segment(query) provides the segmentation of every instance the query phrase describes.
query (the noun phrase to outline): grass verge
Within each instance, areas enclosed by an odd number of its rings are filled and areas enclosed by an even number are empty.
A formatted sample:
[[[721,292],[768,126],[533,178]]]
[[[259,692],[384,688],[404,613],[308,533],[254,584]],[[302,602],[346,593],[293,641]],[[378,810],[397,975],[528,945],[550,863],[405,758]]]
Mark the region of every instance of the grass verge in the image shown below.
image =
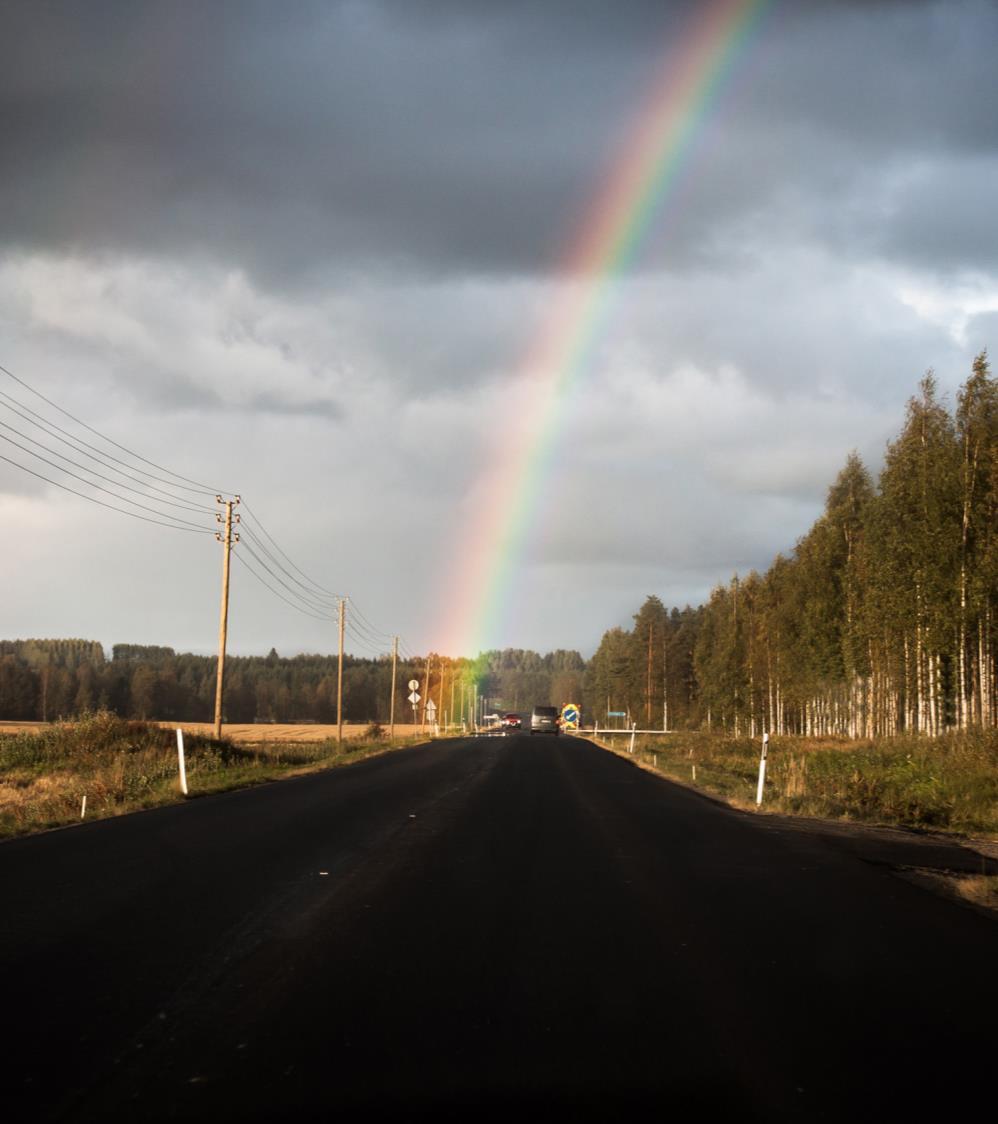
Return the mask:
[[[998,731],[970,731],[936,737],[903,737],[873,741],[832,739],[774,738],[770,742],[763,804],[764,810],[963,834],[998,836]],[[679,732],[663,736],[646,735],[636,738],[635,758],[665,775],[721,797],[738,807],[755,807],[761,740],[696,732]],[[623,737],[609,747],[626,752],[629,740]]]
[[[101,711],[70,723],[46,727],[39,731],[0,736],[0,838],[30,833],[79,821],[86,796],[86,819],[102,818],[181,801],[175,731],[151,723],[123,719]],[[191,797],[248,786],[288,776],[346,764],[420,740],[413,738],[390,743],[372,726],[369,737],[349,740],[340,745],[333,739],[314,742],[265,742],[246,746],[193,733],[185,734],[186,773]]]

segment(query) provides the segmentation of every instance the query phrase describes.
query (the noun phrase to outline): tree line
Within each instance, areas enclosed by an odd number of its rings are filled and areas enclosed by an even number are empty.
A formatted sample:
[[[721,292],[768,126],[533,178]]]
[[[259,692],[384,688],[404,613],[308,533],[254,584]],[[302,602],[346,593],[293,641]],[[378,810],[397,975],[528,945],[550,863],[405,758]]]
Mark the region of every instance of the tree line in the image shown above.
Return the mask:
[[[106,708],[124,717],[207,723],[213,719],[217,657],[176,652],[170,647],[115,643],[108,659],[100,642],[77,639],[0,641],[0,719],[48,721]],[[481,654],[476,660],[429,656],[399,661],[395,669],[395,722],[471,722],[497,709],[531,708],[534,703],[579,695],[585,663],[578,652],[539,653],[512,649]],[[266,657],[227,656],[223,711],[225,723],[337,723],[337,655],[280,656],[273,648]],[[392,713],[392,661],[389,656],[373,659],[344,655],[343,721],[388,724]],[[414,708],[408,699],[412,679],[418,682],[419,704]],[[428,715],[424,708],[428,700],[434,704]]]
[[[778,555],[764,574],[737,575],[713,590],[705,606],[670,613],[652,596],[635,617],[635,629],[607,631],[589,668],[596,709],[624,709],[641,723],[666,722],[720,728],[734,732],[873,737],[908,732],[938,734],[947,729],[997,725],[996,662],[998,651],[998,387],[984,353],[979,354],[951,412],[940,399],[934,375],[928,373],[908,405],[903,430],[888,446],[877,482],[854,452],[828,490],[823,513],[790,553]]]

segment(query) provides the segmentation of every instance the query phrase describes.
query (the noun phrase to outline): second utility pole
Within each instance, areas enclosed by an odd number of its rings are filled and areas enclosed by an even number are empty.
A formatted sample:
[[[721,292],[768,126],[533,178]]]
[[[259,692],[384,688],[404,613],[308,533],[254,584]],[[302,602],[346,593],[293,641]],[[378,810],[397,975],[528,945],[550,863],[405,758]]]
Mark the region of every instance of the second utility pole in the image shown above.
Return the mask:
[[[396,680],[399,637],[395,636],[393,639],[392,662],[391,692],[390,701],[390,724],[389,739],[393,740],[394,736],[395,714]]]
[[[339,638],[338,653],[337,700],[337,722],[338,726],[337,737],[338,743],[342,743],[343,735],[343,715],[342,711],[343,681],[344,642],[345,620],[345,598],[339,598],[338,625]]]
[[[230,561],[232,545],[239,540],[239,535],[232,532],[233,520],[238,523],[239,515],[233,516],[233,506],[241,501],[239,495],[231,500],[223,501],[221,495],[216,495],[216,502],[226,507],[224,538],[221,532],[216,532],[216,539],[223,543],[223,570],[219,638],[219,650],[217,671],[214,730],[214,739],[221,739],[224,668],[227,633]],[[221,523],[223,517],[218,513],[215,518]]]

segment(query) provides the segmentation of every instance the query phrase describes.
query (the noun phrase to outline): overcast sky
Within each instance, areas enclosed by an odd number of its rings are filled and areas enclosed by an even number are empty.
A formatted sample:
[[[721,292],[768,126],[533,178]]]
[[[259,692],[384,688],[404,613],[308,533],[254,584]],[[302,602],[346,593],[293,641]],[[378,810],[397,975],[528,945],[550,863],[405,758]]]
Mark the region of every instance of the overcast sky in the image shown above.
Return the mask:
[[[441,647],[454,560],[472,552],[484,522],[504,517],[477,504],[480,483],[530,404],[516,371],[565,280],[556,267],[606,181],[661,62],[680,53],[694,4],[664,0],[336,0],[324,3],[58,3],[6,0],[0,8],[0,364],[60,407],[152,463],[246,499],[271,594],[234,553],[230,651],[335,651],[335,624],[298,611],[301,580],[350,597],[365,618],[352,618],[348,649],[377,655],[397,632],[410,653]],[[698,604],[736,571],[761,570],[809,529],[851,449],[875,472],[925,369],[932,367],[951,402],[977,351],[998,341],[998,7],[992,0],[775,2],[769,5],[700,130],[675,197],[667,201],[625,277],[582,384],[568,401],[510,604],[490,645],[593,651],[606,627],[625,625],[649,593],[671,605]],[[73,636],[211,652],[217,641],[221,549],[212,535],[164,528],[108,510],[0,460],[0,638]],[[0,372],[0,390],[92,444],[98,439]],[[116,505],[8,443],[25,440],[3,427],[0,455]],[[19,415],[0,397],[0,422],[80,458]],[[212,515],[181,514],[208,529]]]

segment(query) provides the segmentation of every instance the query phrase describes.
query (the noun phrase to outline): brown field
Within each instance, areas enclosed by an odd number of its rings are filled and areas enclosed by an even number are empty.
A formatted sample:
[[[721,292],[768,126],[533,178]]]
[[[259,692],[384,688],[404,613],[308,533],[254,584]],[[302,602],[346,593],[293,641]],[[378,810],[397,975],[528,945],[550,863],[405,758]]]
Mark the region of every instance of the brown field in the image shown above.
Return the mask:
[[[318,742],[337,738],[337,725],[255,723],[223,725],[223,736],[239,744],[267,742]],[[433,727],[422,728],[418,725],[395,723],[395,737],[404,738],[412,737],[424,732],[428,738],[433,734]],[[212,723],[170,723],[160,722],[161,727],[173,728],[181,724],[184,730],[210,736],[213,731]],[[343,739],[352,739],[364,736],[369,728],[369,724],[343,724]],[[383,728],[387,737],[388,729],[386,724]]]
[[[224,725],[222,732],[224,737],[240,744],[268,742],[318,742],[337,738],[337,725],[256,723]],[[0,735],[7,733],[36,732],[51,724],[39,722],[16,722],[0,721]],[[428,737],[433,736],[433,727],[424,728],[418,725],[395,723],[395,736],[399,738],[409,738],[424,734]],[[186,731],[210,736],[213,731],[212,723],[192,723],[158,722],[164,728],[175,728],[179,725]],[[344,739],[352,739],[364,736],[370,724],[344,724],[343,733]],[[386,724],[383,728],[387,738],[388,728]]]

